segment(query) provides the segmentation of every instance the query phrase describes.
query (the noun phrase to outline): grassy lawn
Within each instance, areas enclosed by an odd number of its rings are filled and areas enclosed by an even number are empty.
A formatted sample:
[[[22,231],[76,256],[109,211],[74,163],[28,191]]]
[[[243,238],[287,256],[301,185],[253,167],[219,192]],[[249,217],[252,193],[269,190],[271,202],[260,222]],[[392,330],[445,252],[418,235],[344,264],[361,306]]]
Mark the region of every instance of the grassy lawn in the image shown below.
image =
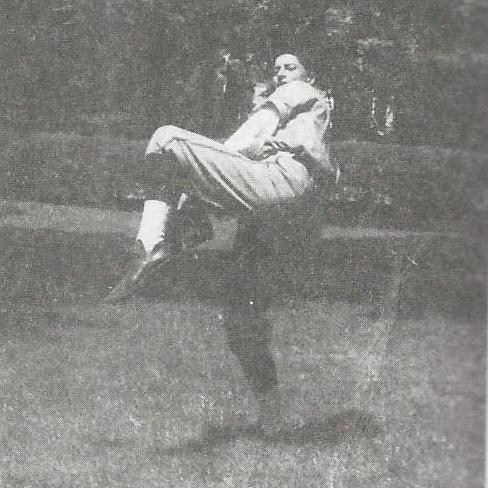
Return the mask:
[[[199,259],[187,258],[161,273],[137,299],[116,307],[99,303],[119,275],[126,259],[137,217],[136,213],[29,205],[5,204],[0,209],[1,231],[0,320],[0,485],[7,487],[210,487],[325,487],[329,488],[432,487],[481,487],[483,483],[486,340],[483,297],[487,294],[477,272],[483,268],[475,243],[436,244],[402,289],[399,318],[392,325],[373,318],[371,289],[381,281],[381,250],[368,254],[358,241],[333,242],[307,256],[283,257],[264,271],[274,298],[268,314],[274,325],[273,345],[282,386],[284,432],[272,438],[261,437],[250,427],[256,415],[255,404],[237,364],[226,345],[220,323],[221,299],[225,297],[229,257],[225,251],[225,234],[217,250],[201,252]],[[221,231],[231,233],[225,221]]]

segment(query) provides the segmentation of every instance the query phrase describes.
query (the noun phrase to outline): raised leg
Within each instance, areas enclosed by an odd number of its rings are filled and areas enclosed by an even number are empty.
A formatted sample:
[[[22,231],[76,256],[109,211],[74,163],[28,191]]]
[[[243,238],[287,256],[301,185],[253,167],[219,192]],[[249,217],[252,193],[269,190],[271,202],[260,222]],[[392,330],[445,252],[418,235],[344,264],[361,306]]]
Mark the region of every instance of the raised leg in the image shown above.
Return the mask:
[[[142,217],[133,252],[134,256],[129,263],[122,279],[104,300],[108,303],[118,303],[133,295],[139,288],[154,267],[170,259],[177,249],[169,231],[175,219],[176,208],[162,201],[154,200],[145,201]]]
[[[164,126],[155,131],[147,147],[146,158],[137,171],[154,199],[145,205],[139,232],[136,239],[135,256],[122,280],[105,300],[114,303],[128,297],[137,289],[149,270],[155,265],[165,261],[173,253],[176,237],[184,235],[178,228],[179,219],[178,204],[182,193],[190,194],[204,202],[229,214],[241,215],[292,204],[307,193],[311,188],[312,180],[305,167],[292,159],[274,164],[258,164],[218,143],[204,137],[173,126]]]

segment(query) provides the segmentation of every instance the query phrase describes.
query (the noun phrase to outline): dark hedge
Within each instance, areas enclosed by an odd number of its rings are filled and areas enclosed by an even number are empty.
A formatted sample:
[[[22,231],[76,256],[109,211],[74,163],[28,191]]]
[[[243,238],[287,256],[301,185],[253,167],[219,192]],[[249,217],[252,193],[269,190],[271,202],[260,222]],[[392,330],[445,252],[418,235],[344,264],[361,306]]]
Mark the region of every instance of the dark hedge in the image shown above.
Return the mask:
[[[487,205],[488,157],[484,154],[451,149],[347,141],[333,143],[332,156],[340,164],[342,175],[338,185],[322,193],[321,202],[331,221],[361,224],[368,223],[384,226],[428,228],[451,227],[480,227]],[[144,197],[144,188],[139,184],[137,176],[138,165],[142,160],[146,142],[103,136],[86,136],[62,133],[40,133],[24,136],[2,134],[0,152],[0,169],[3,175],[0,185],[0,196],[9,199],[20,199],[65,204],[100,206],[125,206]]]

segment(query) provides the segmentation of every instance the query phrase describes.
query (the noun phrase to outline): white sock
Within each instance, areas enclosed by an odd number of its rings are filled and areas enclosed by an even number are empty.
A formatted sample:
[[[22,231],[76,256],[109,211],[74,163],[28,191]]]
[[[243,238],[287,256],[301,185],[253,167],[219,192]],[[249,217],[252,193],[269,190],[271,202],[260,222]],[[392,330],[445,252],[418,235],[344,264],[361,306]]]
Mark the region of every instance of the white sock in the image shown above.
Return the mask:
[[[163,201],[155,200],[147,200],[145,202],[141,221],[136,239],[141,241],[148,255],[154,249],[156,245],[164,241],[166,226],[168,220],[169,212],[171,207]]]

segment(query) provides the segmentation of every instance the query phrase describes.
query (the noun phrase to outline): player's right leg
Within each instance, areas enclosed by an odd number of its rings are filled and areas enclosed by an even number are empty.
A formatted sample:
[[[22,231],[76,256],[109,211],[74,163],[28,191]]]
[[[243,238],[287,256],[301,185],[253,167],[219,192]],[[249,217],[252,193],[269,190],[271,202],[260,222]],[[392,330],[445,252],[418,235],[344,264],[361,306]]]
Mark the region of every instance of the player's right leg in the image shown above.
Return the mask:
[[[171,258],[174,244],[168,238],[168,227],[175,211],[175,208],[160,200],[147,200],[144,204],[144,209],[133,251],[133,256],[129,263],[121,280],[111,291],[105,299],[106,303],[117,303],[129,297],[136,292],[153,267]]]
[[[107,298],[108,302],[117,302],[131,295],[151,268],[171,257],[173,247],[171,225],[177,222],[176,206],[183,191],[220,210],[234,215],[247,214],[292,202],[306,192],[313,183],[307,171],[300,163],[290,160],[285,167],[282,163],[257,163],[211,139],[173,126],[165,126],[156,131],[149,142],[146,153],[146,160],[141,168],[148,184],[153,186],[156,195],[160,192],[161,196],[145,206],[138,235],[136,239],[136,256],[123,279]]]
[[[172,258],[182,248],[182,238],[191,235],[191,239],[186,239],[185,243],[194,246],[211,237],[211,225],[205,212],[196,212],[196,217],[201,218],[199,223],[189,216],[188,193],[195,181],[191,182],[189,177],[192,167],[186,163],[187,158],[184,154],[176,153],[168,147],[174,142],[186,138],[209,145],[218,145],[214,141],[174,126],[163,126],[154,132],[148,144],[144,161],[136,168],[137,176],[151,196],[145,203],[133,251],[133,255],[120,282],[116,285],[104,300],[109,303],[117,303],[129,297],[136,292],[155,266],[160,265]],[[180,229],[184,224],[187,228],[190,221],[192,228]]]

